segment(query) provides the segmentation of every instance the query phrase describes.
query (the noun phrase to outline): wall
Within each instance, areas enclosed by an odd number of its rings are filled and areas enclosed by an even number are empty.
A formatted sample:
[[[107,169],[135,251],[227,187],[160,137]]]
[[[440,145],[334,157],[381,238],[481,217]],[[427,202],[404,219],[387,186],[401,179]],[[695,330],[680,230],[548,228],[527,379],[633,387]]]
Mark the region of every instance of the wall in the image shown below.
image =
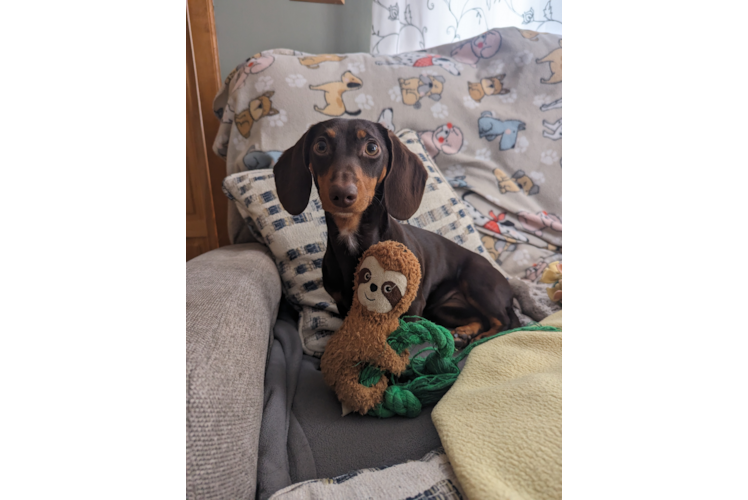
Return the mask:
[[[312,53],[369,52],[371,28],[371,11],[372,5],[370,0],[346,0],[346,5],[333,5],[283,0],[214,0],[216,26],[222,79],[237,65],[259,51],[275,48],[287,48]]]

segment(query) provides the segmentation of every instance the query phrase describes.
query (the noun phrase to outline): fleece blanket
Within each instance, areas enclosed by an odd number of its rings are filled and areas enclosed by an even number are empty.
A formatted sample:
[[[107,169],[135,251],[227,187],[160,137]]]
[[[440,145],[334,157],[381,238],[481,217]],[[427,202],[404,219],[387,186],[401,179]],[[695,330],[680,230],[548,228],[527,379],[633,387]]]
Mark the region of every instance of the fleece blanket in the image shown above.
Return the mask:
[[[561,361],[562,345],[560,332],[522,331],[495,339],[474,349],[468,358],[462,373],[454,385],[433,410],[432,419],[462,489],[468,499],[561,499]],[[561,311],[541,323],[560,327]]]

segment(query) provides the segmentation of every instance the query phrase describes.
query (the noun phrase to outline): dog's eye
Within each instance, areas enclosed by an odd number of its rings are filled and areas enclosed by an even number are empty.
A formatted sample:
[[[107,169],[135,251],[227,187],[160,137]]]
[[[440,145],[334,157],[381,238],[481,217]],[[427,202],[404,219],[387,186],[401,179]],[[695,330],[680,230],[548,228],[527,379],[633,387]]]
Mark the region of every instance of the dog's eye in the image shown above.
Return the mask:
[[[314,148],[315,152],[319,154],[324,154],[327,150],[327,146],[328,148],[326,141],[322,140],[321,140],[316,143],[315,144]]]
[[[370,142],[366,144],[365,150],[368,155],[372,156],[376,155],[379,149],[377,144],[373,142]]]

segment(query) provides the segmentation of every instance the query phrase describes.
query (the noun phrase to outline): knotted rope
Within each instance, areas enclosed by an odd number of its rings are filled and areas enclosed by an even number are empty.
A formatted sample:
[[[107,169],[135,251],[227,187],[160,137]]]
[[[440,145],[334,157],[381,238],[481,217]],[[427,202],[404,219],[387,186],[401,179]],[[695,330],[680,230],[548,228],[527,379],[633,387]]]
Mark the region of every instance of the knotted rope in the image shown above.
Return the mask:
[[[555,327],[536,324],[505,331],[469,344],[460,354],[454,356],[454,340],[449,330],[417,316],[410,316],[399,319],[399,326],[387,339],[388,344],[399,354],[412,346],[428,342],[433,347],[426,347],[413,356],[407,369],[400,377],[389,376],[391,384],[385,392],[382,402],[367,413],[379,418],[387,418],[397,415],[413,418],[420,414],[422,406],[438,402],[454,383],[460,373],[459,363],[469,354],[471,350],[481,344],[500,336],[519,331],[561,331]],[[372,387],[381,377],[383,370],[368,364],[361,372],[359,380],[363,386]],[[435,351],[425,357],[419,357],[421,353],[431,350]],[[413,319],[418,321],[408,322],[404,319]]]

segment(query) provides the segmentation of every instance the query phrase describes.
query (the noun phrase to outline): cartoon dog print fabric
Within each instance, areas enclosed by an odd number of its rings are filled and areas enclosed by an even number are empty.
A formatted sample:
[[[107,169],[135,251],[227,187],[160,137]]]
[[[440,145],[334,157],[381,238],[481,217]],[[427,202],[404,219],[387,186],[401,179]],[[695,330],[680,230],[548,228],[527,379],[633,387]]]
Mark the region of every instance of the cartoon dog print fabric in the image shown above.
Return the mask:
[[[368,54],[311,54],[285,49],[255,51],[228,74],[212,108],[220,121],[213,151],[227,160],[227,173],[270,169],[281,153],[295,143],[311,125],[333,117],[357,117],[374,121],[394,132],[407,128],[414,130],[456,193],[456,199],[464,199],[480,233],[492,243],[486,247],[508,273],[524,279],[526,270],[561,251],[562,43],[560,36],[513,28],[497,28],[467,40],[390,56],[375,56]],[[246,224],[230,206],[229,222],[231,241],[242,242]]]
[[[558,119],[555,123],[551,123],[543,119],[543,125],[547,130],[543,130],[543,136],[550,139],[554,140],[558,140],[562,138],[562,119]]]
[[[554,84],[562,82],[562,40],[559,40],[559,48],[554,50],[544,57],[536,60],[538,64],[546,63],[546,62],[550,63],[551,76],[548,78],[541,78],[541,83],[548,84]]]
[[[432,131],[424,131],[418,133],[420,139],[428,153],[435,159],[441,153],[448,155],[453,155],[459,152],[463,145],[463,136],[462,131],[451,123],[446,123],[438,127]]]
[[[244,65],[242,65],[241,69],[237,68],[239,75],[234,81],[231,90],[233,93],[245,83],[247,76],[259,73],[270,67],[275,60],[274,56],[270,54],[266,54],[258,53],[248,59]]]
[[[261,151],[256,149],[253,144],[241,159],[241,166],[239,167],[248,170],[255,170],[272,168],[275,163],[282,154],[282,151]]]
[[[476,227],[482,235],[481,239],[488,252],[503,268],[512,270],[512,275],[523,278],[534,278],[533,270],[542,273],[542,260],[548,256],[559,256],[561,239],[560,232],[560,217],[554,214],[520,212],[520,214],[497,211],[495,205],[478,192],[468,189],[462,196],[463,203],[475,222]],[[549,238],[557,243],[548,243]]]
[[[445,78],[440,75],[423,75],[416,77],[406,79],[399,78],[399,82],[402,95],[402,102],[406,105],[412,106],[416,109],[420,109],[421,105],[420,100],[423,98],[429,98],[435,101],[439,101],[444,88]]]
[[[311,69],[315,69],[319,68],[322,63],[327,62],[339,62],[345,59],[347,56],[341,56],[333,54],[322,54],[322,55],[302,57],[298,58],[300,63],[305,66]]]
[[[466,199],[472,192],[468,191],[462,196],[463,202],[478,226],[499,235],[503,235],[504,239],[514,244],[519,243],[526,243],[529,241],[527,236],[518,231],[514,223],[506,218],[506,213],[495,214],[493,210],[489,210],[487,215],[483,214]]]
[[[379,117],[376,121],[382,125],[387,129],[395,133],[396,129],[393,120],[393,108],[386,108],[382,110],[382,111]]]
[[[436,55],[416,52],[414,53],[405,53],[397,56],[393,56],[386,61],[376,61],[376,65],[400,65],[415,68],[439,67],[444,69],[452,75],[459,76],[460,72],[455,61],[445,57],[440,57]]]
[[[275,94],[272,90],[263,94],[257,98],[250,101],[248,108],[235,115],[234,121],[237,128],[243,137],[249,137],[252,127],[256,121],[266,116],[272,116],[278,113],[278,110],[272,107],[272,102],[270,98]]]
[[[493,117],[491,111],[484,111],[481,115],[478,120],[479,137],[491,141],[501,136],[499,147],[501,151],[514,148],[516,144],[519,131],[525,130],[526,124],[518,120],[503,120]]]
[[[345,114],[355,116],[360,114],[362,110],[348,111],[343,101],[342,94],[350,90],[359,90],[363,85],[363,81],[348,70],[347,71],[342,75],[340,80],[319,85],[309,85],[310,90],[321,90],[325,92],[325,99],[326,105],[323,109],[315,105],[314,110],[332,117],[337,117]]]
[[[542,236],[542,231],[546,228],[550,228],[558,232],[562,231],[562,225],[560,217],[554,214],[549,214],[544,211],[539,212],[536,214],[532,214],[521,210],[517,215],[524,229],[533,233],[538,236]]]
[[[475,37],[462,43],[453,49],[450,54],[452,58],[459,62],[474,66],[482,59],[487,59],[492,57],[497,54],[501,46],[502,38],[500,30],[496,29],[492,29],[481,35]]]
[[[502,74],[493,77],[481,79],[478,83],[468,82],[468,92],[473,101],[480,102],[484,96],[501,95],[509,93],[509,89],[504,88],[502,82],[506,74]]]

